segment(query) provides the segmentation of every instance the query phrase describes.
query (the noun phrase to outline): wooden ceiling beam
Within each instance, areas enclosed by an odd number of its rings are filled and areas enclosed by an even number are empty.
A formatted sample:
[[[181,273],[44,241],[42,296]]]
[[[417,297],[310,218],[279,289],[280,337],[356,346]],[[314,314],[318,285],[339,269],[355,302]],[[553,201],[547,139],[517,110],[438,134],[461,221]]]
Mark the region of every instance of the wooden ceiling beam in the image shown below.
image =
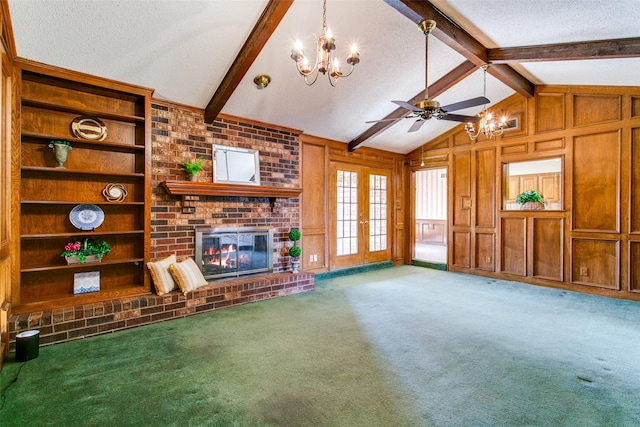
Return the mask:
[[[493,64],[505,64],[513,62],[521,63],[526,62],[558,61],[596,59],[640,57],[640,38],[627,38],[573,43],[565,43],[531,46],[488,49],[487,54],[488,61]]]
[[[428,87],[428,92],[431,97],[435,98],[458,83],[477,70],[477,66],[472,62],[467,60],[433,84]],[[402,119],[410,112],[403,108],[397,108],[382,119],[388,121],[376,123],[364,132],[348,143],[348,151],[352,152],[369,139],[377,135],[390,127],[397,122],[392,119]],[[407,102],[411,104],[416,104],[424,99],[424,89]]]
[[[431,19],[436,21],[436,28],[430,33],[435,37],[476,65],[481,66],[489,62],[487,48],[430,3],[426,0],[385,0],[386,3],[417,24],[425,19]],[[499,71],[491,74],[518,93],[528,98],[534,97],[534,84],[529,81],[509,66],[505,66]]]
[[[262,49],[281,21],[292,4],[294,0],[270,0],[225,76],[205,109],[205,122],[209,123],[213,122],[235,90]]]

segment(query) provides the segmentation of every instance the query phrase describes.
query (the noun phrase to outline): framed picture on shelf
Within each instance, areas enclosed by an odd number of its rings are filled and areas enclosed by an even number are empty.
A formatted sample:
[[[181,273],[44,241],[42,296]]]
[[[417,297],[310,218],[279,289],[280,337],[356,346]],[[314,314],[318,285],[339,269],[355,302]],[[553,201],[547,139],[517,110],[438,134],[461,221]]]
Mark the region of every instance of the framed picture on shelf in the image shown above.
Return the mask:
[[[74,286],[73,293],[77,294],[101,291],[100,290],[100,271],[92,271],[90,272],[84,272],[74,273]]]

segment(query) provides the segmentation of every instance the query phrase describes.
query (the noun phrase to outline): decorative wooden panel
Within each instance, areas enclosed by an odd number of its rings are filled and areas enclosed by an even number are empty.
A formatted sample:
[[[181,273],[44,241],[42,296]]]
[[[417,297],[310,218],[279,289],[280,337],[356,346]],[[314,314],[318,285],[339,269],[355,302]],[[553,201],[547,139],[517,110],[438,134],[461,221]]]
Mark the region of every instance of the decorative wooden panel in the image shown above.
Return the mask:
[[[571,268],[571,282],[573,283],[611,289],[619,289],[619,242],[614,240],[596,240],[592,239],[572,238],[572,245]]]
[[[547,203],[559,203],[561,200],[560,177],[560,173],[546,173],[539,175],[538,187],[540,192],[544,198]]]
[[[528,152],[527,143],[518,143],[520,144],[515,144],[501,147],[501,154],[503,155],[522,154]]]
[[[633,97],[632,95],[631,100],[631,117],[636,118],[636,117],[640,117],[640,97]]]
[[[466,146],[471,144],[471,141],[468,135],[465,131],[461,131],[456,133],[452,135],[453,145],[455,147]]]
[[[459,267],[470,268],[470,232],[453,232],[453,265]]]
[[[526,218],[511,217],[509,218],[502,218],[501,229],[501,272],[514,274],[522,276],[526,276]]]
[[[574,138],[573,193],[573,219],[572,228],[576,230],[617,232],[619,228],[618,222],[619,212],[618,186],[620,161],[620,135],[618,131],[581,136]]]
[[[640,289],[640,268],[637,266],[640,266],[640,241],[634,241],[629,243],[629,266],[628,270],[630,274],[629,282],[630,290],[638,292]]]
[[[517,176],[508,176],[506,180],[505,203],[515,203],[517,196],[521,191],[521,177],[516,175]]]
[[[480,150],[476,151],[476,184],[475,207],[475,226],[490,227],[495,227],[495,209],[496,187],[495,182],[496,154],[495,149]]]
[[[432,147],[429,148],[431,149],[441,149],[448,148],[449,146],[449,138],[446,138],[438,142]]]
[[[302,161],[301,170],[305,172],[301,174],[302,178],[302,187],[304,190],[302,194],[302,225],[303,229],[317,228],[325,228],[327,225],[325,221],[325,209],[326,205],[325,194],[327,193],[325,186],[328,182],[326,175],[325,160],[325,147],[312,144],[302,144]]]
[[[532,250],[532,275],[536,277],[559,281],[563,280],[563,218],[536,218],[532,218],[533,223]]]
[[[302,261],[303,270],[310,270],[319,269],[327,267],[325,255],[326,241],[326,237],[324,233],[318,234],[313,234],[305,233],[302,241],[302,245],[304,253],[301,257]]]
[[[621,119],[621,96],[607,95],[585,95],[579,94],[573,96],[573,125],[576,127],[614,121]]]
[[[630,227],[630,232],[635,233],[640,233],[640,128],[632,128],[631,167],[631,176],[630,199],[631,208]]]
[[[559,149],[563,149],[565,145],[564,142],[564,138],[559,138],[561,139],[556,139],[544,141],[538,141],[534,143],[534,151],[537,152],[553,150]]]
[[[419,243],[425,244],[446,245],[447,233],[447,220],[416,219],[416,242]]]
[[[493,233],[475,233],[475,267],[478,269],[488,271],[494,271],[494,256],[495,250],[494,245],[495,237]]]
[[[544,93],[536,94],[536,119],[535,121],[537,133],[555,130],[561,130],[565,128],[565,94]]]
[[[454,153],[453,158],[453,176],[452,180],[453,186],[453,226],[470,226],[470,210],[471,206],[470,193],[470,152],[467,151],[459,153]]]

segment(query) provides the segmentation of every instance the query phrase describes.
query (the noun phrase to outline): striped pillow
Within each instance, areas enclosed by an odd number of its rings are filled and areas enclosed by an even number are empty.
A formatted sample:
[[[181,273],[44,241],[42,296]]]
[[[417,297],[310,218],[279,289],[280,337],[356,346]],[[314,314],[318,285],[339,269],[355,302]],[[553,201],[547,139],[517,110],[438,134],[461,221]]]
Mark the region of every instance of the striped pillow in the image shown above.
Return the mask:
[[[189,292],[201,286],[207,285],[207,281],[203,277],[202,273],[195,262],[192,258],[187,258],[181,262],[172,264],[168,267],[171,274],[181,290],[185,295]]]
[[[176,289],[176,284],[172,276],[169,271],[169,266],[176,262],[176,256],[173,254],[166,258],[155,262],[148,262],[147,266],[149,270],[156,289],[157,295],[161,296]]]

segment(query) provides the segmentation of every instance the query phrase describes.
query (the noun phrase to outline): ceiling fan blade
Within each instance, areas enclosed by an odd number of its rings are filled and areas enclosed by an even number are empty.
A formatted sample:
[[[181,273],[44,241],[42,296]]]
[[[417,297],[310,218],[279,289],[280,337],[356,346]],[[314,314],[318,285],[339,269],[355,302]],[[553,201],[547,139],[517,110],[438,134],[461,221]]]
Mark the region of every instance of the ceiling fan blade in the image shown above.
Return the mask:
[[[425,121],[420,119],[418,120],[416,120],[413,124],[408,130],[408,132],[413,132],[417,131],[424,125]]]
[[[445,116],[441,117],[441,120],[444,120],[460,122],[475,123],[479,121],[481,117],[477,116],[472,116],[453,114],[446,114]]]
[[[422,112],[422,109],[419,108],[415,106],[404,101],[391,101],[394,103],[402,107],[411,111],[418,112]]]
[[[472,107],[486,104],[490,102],[490,100],[483,96],[484,97],[479,97],[444,106],[440,109],[446,112],[460,110]]]
[[[405,117],[399,117],[399,118],[381,119],[379,120],[367,121],[364,123],[377,123],[382,122],[397,121],[401,120]]]

